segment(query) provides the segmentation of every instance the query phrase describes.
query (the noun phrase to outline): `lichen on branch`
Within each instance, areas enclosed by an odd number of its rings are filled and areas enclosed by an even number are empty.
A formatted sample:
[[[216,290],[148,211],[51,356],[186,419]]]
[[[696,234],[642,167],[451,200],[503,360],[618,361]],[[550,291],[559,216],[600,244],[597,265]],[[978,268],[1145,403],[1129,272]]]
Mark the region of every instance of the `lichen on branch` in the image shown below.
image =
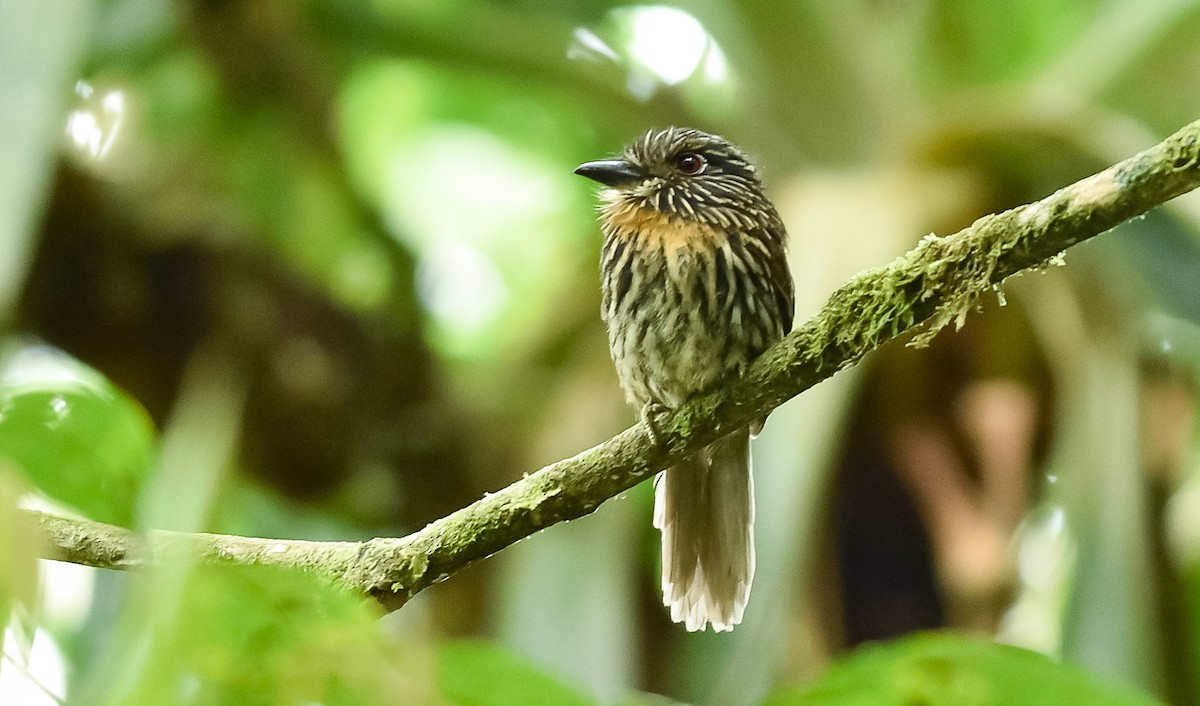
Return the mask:
[[[326,576],[333,582],[396,606],[430,585],[548,526],[590,513],[604,501],[629,488],[735,428],[740,427],[848,366],[888,341],[921,327],[911,341],[921,346],[949,324],[958,323],[1010,275],[1046,265],[1071,246],[1106,231],[1200,185],[1200,124],[1197,120],[1150,149],[1028,205],[984,217],[952,236],[926,236],[913,250],[885,266],[863,272],[835,291],[820,312],[759,357],[742,378],[665,413],[657,422],[654,443],[642,422],[590,449],[539,470],[404,538],[377,538],[364,542],[316,542],[160,532],[140,536],[121,528],[31,512],[46,536],[45,557],[105,568],[132,569],[156,561],[164,552],[185,549],[201,562],[286,566]]]

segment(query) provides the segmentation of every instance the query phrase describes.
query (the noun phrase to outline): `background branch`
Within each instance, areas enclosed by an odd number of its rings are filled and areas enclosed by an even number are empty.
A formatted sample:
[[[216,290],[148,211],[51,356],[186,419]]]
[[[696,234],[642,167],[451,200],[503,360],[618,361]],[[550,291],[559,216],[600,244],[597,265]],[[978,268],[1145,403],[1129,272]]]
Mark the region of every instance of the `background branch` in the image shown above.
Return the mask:
[[[926,236],[913,250],[888,265],[862,273],[834,292],[821,311],[758,359],[743,378],[665,414],[659,421],[659,445],[651,443],[641,423],[582,453],[550,465],[403,538],[375,538],[365,542],[315,542],[152,531],[144,537],[118,527],[32,512],[47,537],[46,557],[104,568],[127,569],[153,562],[164,552],[181,549],[193,552],[200,562],[289,566],[320,574],[348,587],[374,595],[393,607],[435,582],[552,524],[591,513],[598,505],[734,428],[747,423],[855,362],[880,345],[925,324],[912,343],[922,345],[948,323],[960,323],[981,297],[1016,272],[1045,265],[1068,247],[1092,237],[1200,185],[1200,124],[1197,120],[1154,147],[1034,203],[982,218],[951,237]]]

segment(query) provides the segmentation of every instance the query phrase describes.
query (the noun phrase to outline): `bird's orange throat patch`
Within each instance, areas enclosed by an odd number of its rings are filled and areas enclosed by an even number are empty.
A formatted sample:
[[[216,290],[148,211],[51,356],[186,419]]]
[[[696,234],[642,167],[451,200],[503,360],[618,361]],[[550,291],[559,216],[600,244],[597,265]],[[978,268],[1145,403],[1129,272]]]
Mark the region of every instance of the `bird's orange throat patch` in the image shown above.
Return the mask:
[[[623,199],[615,199],[606,201],[601,210],[602,221],[609,236],[645,248],[660,249],[669,256],[685,250],[718,247],[724,242],[726,236],[709,225],[671,216],[655,209],[646,207]]]

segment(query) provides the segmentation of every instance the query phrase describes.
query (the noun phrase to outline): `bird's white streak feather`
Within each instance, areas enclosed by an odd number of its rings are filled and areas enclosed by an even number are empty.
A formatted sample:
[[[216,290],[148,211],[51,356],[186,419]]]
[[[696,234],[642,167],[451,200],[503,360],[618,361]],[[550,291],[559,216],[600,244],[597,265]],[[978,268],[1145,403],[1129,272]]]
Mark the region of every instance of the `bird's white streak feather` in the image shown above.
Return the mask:
[[[754,504],[749,452],[749,429],[744,429],[721,439],[683,463],[664,472],[657,477],[654,524],[662,533],[663,572],[662,577],[663,600],[674,621],[683,623],[689,631],[704,630],[710,623],[716,632],[728,631],[741,622],[750,593],[755,565],[753,533]]]

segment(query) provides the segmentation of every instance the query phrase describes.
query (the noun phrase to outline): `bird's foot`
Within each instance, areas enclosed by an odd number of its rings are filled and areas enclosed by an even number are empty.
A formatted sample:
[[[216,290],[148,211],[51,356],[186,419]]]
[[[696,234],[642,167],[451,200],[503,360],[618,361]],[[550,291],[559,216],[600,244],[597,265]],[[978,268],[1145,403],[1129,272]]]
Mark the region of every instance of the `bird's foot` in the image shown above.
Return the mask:
[[[646,403],[642,408],[640,413],[641,419],[646,428],[647,436],[651,443],[658,447],[662,447],[662,438],[660,433],[659,420],[668,409],[660,403],[651,401]]]

